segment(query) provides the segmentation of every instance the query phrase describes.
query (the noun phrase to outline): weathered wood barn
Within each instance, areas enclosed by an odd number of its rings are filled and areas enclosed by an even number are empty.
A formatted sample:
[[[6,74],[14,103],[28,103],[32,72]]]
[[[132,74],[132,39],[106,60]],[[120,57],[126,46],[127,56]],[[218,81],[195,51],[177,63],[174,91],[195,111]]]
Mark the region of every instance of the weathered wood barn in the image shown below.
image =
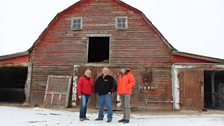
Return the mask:
[[[118,0],[81,0],[60,13],[59,12],[29,50],[29,64],[27,64],[26,99],[25,101],[33,104],[41,105],[45,101],[50,101],[51,105],[65,102],[69,105],[79,103],[76,99],[76,87],[78,78],[86,68],[92,69],[93,79],[101,74],[101,70],[104,66],[108,66],[111,70],[111,74],[116,78],[118,73],[118,66],[125,65],[131,68],[137,82],[131,99],[131,105],[133,109],[156,110],[189,109],[218,108],[224,108],[224,60],[180,52],[175,49],[162,35],[143,13],[137,9],[130,6],[125,3]],[[96,97],[92,96],[91,106],[96,106]],[[117,99],[114,93],[114,104],[116,104]]]

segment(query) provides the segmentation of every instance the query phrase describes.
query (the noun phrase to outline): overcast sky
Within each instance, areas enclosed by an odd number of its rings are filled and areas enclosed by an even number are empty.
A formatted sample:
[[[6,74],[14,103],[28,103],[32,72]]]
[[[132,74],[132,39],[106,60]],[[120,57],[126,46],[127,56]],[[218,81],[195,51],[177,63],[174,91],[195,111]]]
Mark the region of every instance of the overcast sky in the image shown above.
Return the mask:
[[[224,59],[224,0],[121,0],[126,3],[142,11],[164,36],[177,50],[185,52],[208,56]],[[0,0],[0,55],[4,55],[28,50],[54,17],[55,15],[79,0]]]

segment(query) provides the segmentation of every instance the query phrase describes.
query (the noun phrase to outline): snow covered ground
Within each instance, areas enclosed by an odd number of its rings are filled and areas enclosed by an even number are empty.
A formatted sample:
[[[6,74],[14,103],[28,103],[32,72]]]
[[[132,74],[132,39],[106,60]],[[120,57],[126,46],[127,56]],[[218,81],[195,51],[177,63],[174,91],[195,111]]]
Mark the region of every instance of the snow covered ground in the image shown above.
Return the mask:
[[[145,115],[133,114],[131,116],[131,122],[128,124],[124,124],[116,122],[123,117],[122,116],[122,115],[115,112],[113,117],[114,117],[112,122],[111,123],[107,123],[105,118],[104,121],[99,122],[94,120],[97,116],[97,113],[88,113],[87,115],[90,120],[81,122],[79,121],[78,112],[70,112],[66,111],[52,110],[40,108],[22,108],[12,107],[0,106],[0,125],[3,126],[59,126],[110,126],[125,126],[123,125],[132,126],[224,126],[224,114],[208,114],[204,115],[200,114],[190,115],[178,115],[180,114],[174,115],[157,115],[143,114]]]

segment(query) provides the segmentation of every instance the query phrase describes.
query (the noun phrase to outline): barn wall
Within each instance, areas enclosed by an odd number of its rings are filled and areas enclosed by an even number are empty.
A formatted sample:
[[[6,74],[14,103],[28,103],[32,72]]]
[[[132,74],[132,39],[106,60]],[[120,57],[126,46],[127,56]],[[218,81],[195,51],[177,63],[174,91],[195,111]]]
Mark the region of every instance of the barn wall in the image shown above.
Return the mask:
[[[110,37],[110,44],[109,65],[117,66],[124,64],[128,66],[132,69],[137,81],[137,85],[136,85],[132,100],[133,105],[140,108],[155,109],[162,108],[167,109],[171,109],[171,104],[162,104],[158,103],[146,104],[145,100],[151,99],[161,101],[171,99],[171,80],[170,69],[172,62],[171,51],[151,26],[145,21],[140,13],[134,9],[128,8],[110,0],[86,0],[74,5],[61,13],[54,19],[36,42],[31,53],[31,60],[33,64],[31,98],[31,102],[37,103],[41,103],[47,81],[47,76],[52,74],[63,75],[72,75],[73,65],[80,65],[87,64],[87,48],[88,36],[101,36],[105,35]],[[118,16],[128,16],[128,29],[121,30],[115,29],[115,18]],[[71,21],[73,17],[83,17],[83,29],[76,31],[70,29]],[[153,78],[153,82],[150,84],[144,84],[142,77],[146,67],[152,68]],[[143,86],[151,86],[156,88],[147,90]]]
[[[48,65],[34,66],[33,64],[32,73],[32,77],[31,75],[32,80],[31,87],[31,103],[36,104],[42,104],[42,103],[44,99],[44,95],[47,82],[48,75],[62,75],[66,76],[68,75],[72,75],[73,66],[63,65],[47,66]]]

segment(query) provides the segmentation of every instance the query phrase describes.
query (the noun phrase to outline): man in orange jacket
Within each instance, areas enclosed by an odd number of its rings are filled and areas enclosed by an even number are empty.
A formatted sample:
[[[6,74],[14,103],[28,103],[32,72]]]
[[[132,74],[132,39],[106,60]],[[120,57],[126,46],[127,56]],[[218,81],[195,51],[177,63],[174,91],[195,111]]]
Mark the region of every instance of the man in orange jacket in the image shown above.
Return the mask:
[[[124,123],[129,123],[130,117],[130,97],[132,93],[132,88],[134,87],[135,83],[135,79],[132,73],[131,74],[131,70],[125,66],[121,65],[123,66],[120,66],[120,73],[118,79],[118,85],[117,89],[119,96],[120,94],[121,103],[123,111],[123,119],[122,119],[117,122]]]

